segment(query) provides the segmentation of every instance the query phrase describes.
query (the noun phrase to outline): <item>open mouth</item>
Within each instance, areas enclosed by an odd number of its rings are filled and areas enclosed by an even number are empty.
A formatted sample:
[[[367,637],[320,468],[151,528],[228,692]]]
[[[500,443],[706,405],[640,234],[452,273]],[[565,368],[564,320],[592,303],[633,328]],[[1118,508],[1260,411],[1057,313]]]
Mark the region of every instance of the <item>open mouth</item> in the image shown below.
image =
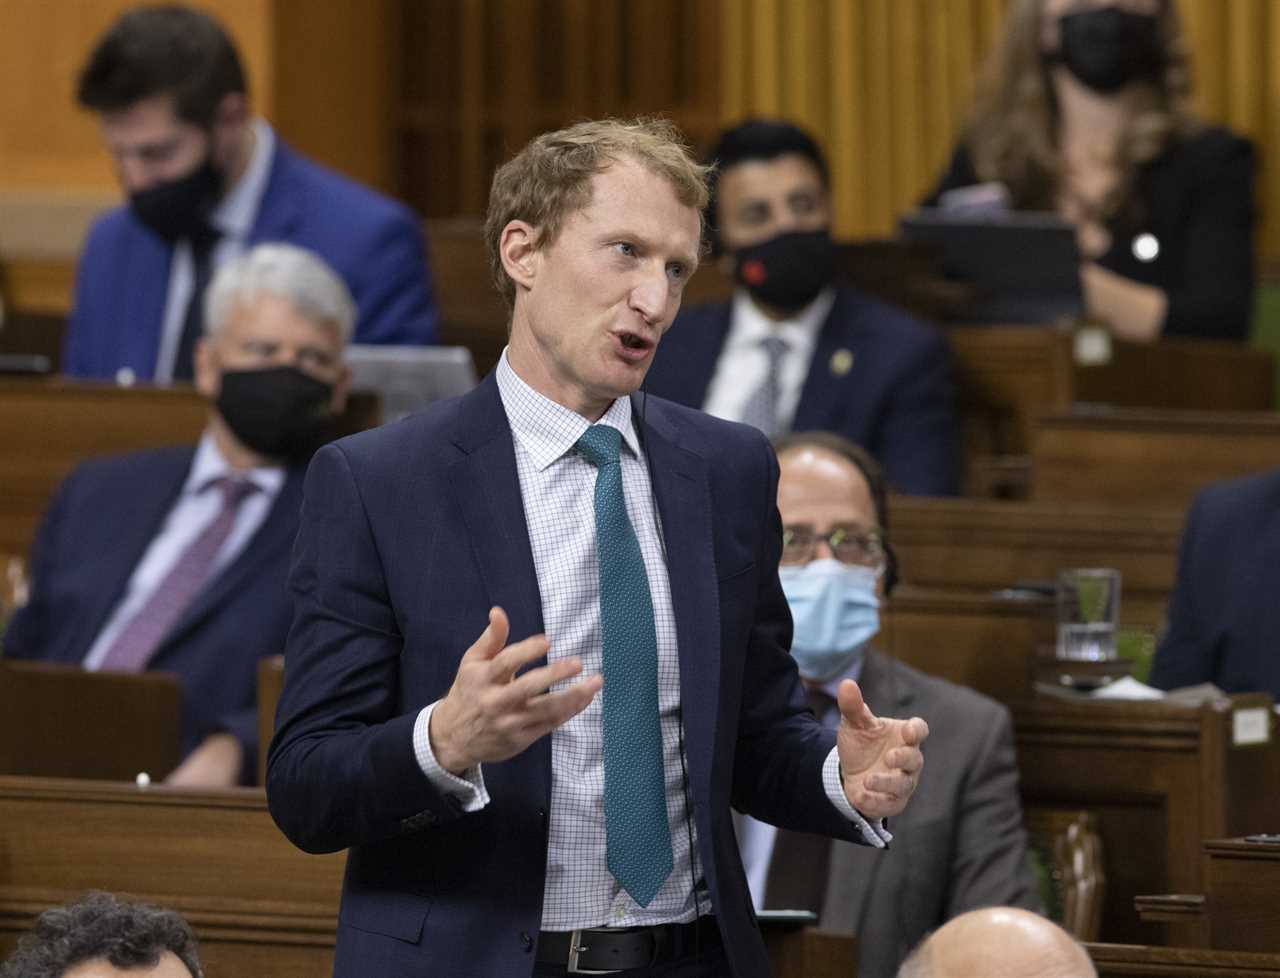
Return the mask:
[[[654,342],[634,332],[623,331],[614,334],[617,354],[624,359],[633,363],[643,362],[649,355],[654,347]]]
[[[652,344],[644,338],[629,332],[624,332],[619,335],[623,346],[628,349],[641,351],[649,349]]]

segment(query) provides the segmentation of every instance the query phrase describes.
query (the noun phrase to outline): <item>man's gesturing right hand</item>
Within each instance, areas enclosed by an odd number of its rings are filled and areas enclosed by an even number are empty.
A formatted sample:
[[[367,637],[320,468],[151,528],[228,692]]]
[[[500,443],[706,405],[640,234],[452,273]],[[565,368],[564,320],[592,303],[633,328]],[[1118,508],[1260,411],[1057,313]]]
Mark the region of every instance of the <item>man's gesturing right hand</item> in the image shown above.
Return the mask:
[[[456,776],[480,763],[503,761],[515,755],[586,708],[604,684],[601,675],[591,676],[556,692],[547,692],[552,685],[580,674],[582,667],[579,657],[570,657],[530,670],[517,677],[516,673],[524,666],[545,656],[550,646],[544,635],[536,635],[508,646],[509,623],[505,612],[496,606],[490,610],[488,627],[463,656],[452,687],[430,714],[429,741],[438,764]]]

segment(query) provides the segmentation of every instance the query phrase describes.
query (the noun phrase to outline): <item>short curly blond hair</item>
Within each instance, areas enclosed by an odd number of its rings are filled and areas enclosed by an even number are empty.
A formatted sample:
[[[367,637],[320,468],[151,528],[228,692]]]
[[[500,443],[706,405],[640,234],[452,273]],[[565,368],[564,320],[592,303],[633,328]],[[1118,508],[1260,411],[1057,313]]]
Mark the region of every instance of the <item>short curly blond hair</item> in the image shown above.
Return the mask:
[[[484,230],[490,271],[495,285],[511,310],[516,288],[503,267],[499,250],[502,232],[512,220],[522,220],[537,229],[537,248],[553,245],[567,217],[591,204],[591,178],[618,161],[631,160],[669,181],[680,202],[702,214],[708,199],[707,178],[710,168],[697,162],[679,129],[669,119],[642,117],[630,120],[608,119],[581,122],[569,127],[537,136],[510,160],[494,172]]]

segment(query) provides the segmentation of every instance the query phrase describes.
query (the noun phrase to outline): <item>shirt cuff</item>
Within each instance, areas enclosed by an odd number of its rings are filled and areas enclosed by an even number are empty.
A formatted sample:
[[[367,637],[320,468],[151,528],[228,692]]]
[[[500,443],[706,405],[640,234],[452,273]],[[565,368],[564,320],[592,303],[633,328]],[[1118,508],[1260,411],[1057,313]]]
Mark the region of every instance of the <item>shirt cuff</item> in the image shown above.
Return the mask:
[[[413,746],[417,762],[430,783],[440,792],[455,798],[461,803],[463,812],[474,812],[483,809],[490,801],[484,782],[480,764],[470,768],[460,778],[440,766],[431,748],[429,734],[429,721],[437,702],[422,709],[414,725]]]
[[[883,819],[876,819],[874,823],[869,821],[850,804],[844,792],[839,769],[838,748],[833,747],[825,760],[823,768],[823,784],[828,798],[840,813],[856,825],[868,845],[878,848],[886,848],[893,837],[886,827]]]

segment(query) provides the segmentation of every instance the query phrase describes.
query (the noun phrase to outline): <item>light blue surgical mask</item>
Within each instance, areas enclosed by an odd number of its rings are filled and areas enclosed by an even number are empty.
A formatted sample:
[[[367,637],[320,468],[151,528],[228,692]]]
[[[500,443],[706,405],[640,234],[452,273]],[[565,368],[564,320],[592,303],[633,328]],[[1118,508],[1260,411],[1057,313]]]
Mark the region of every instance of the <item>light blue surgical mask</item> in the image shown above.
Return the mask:
[[[779,576],[794,622],[793,652],[801,677],[816,682],[825,682],[847,670],[862,653],[863,647],[879,630],[878,569],[846,564],[834,559],[818,559],[802,565],[780,567]]]

